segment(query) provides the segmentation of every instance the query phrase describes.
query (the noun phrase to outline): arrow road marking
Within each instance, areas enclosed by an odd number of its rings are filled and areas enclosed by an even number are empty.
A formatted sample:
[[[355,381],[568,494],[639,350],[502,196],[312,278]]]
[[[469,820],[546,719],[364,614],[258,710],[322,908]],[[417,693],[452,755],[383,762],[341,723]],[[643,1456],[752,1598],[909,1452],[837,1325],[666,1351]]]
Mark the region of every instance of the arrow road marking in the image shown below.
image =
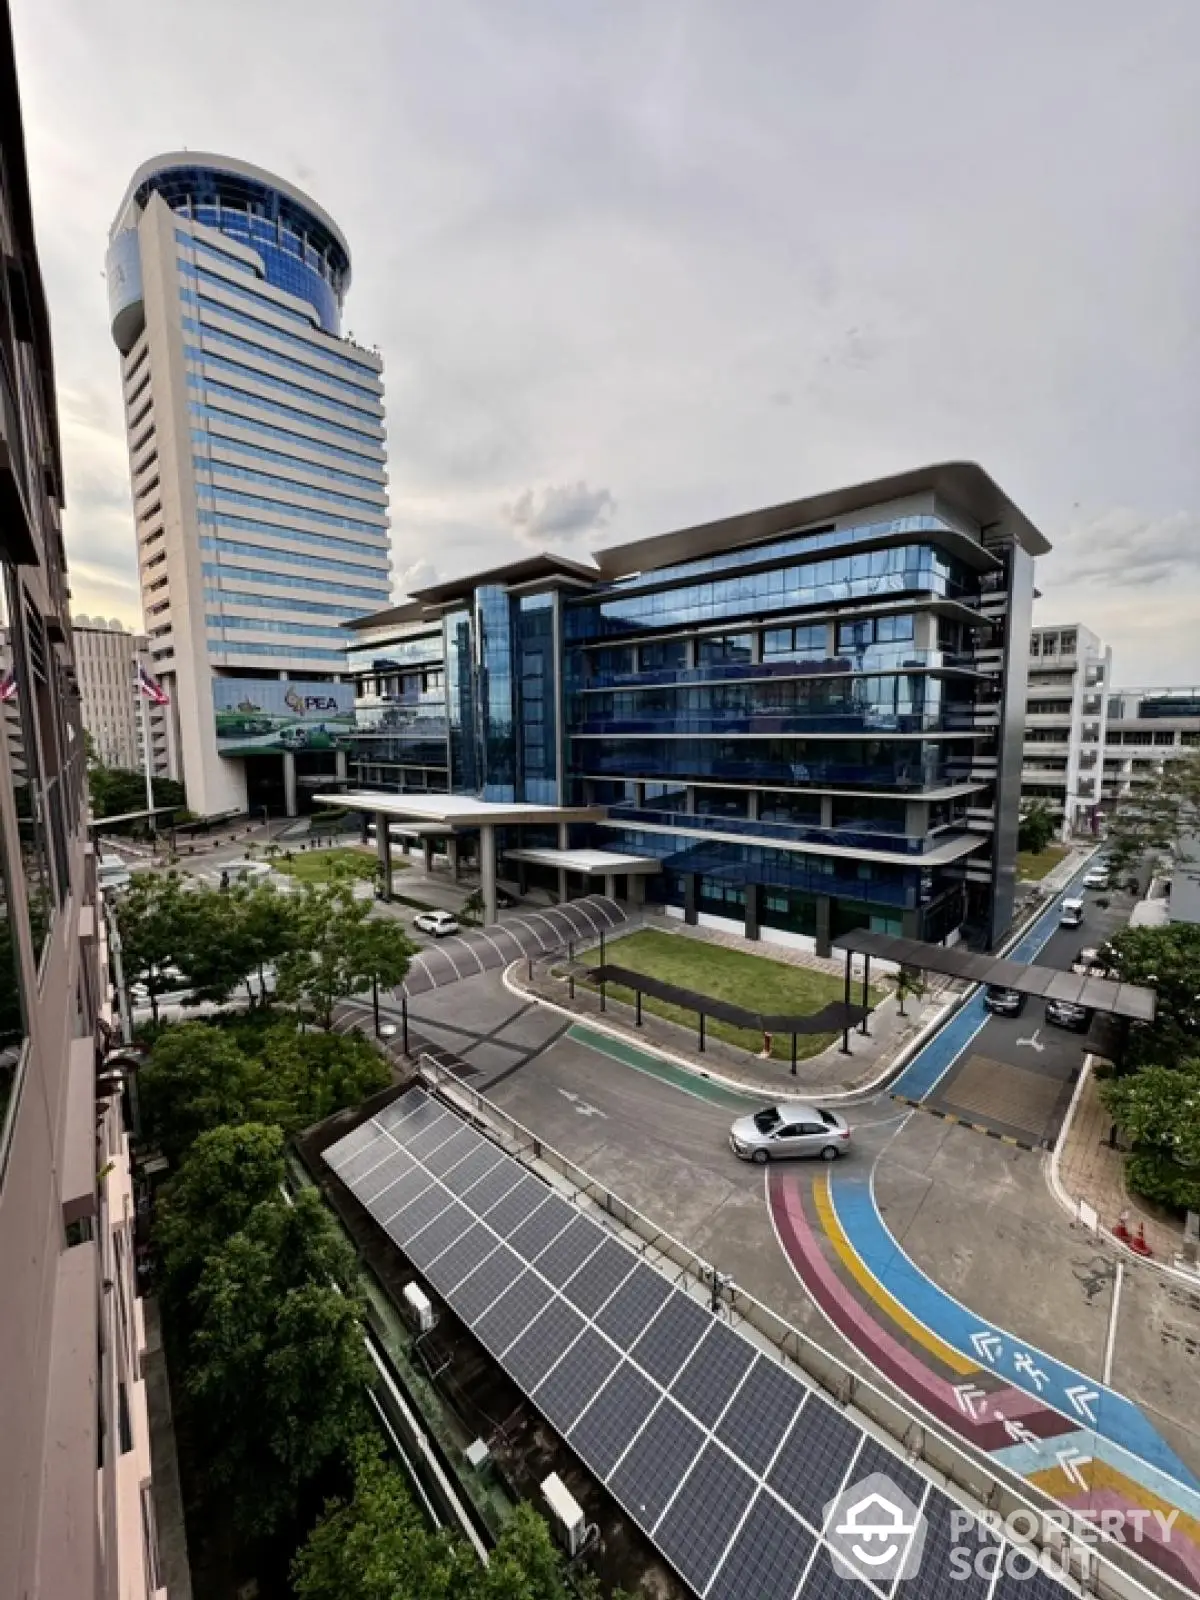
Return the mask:
[[[1067,1387],[1065,1391],[1067,1396],[1076,1412],[1090,1423],[1095,1424],[1096,1416],[1088,1403],[1099,1399],[1099,1393],[1088,1388],[1082,1384]]]
[[[1057,1453],[1056,1459],[1068,1479],[1081,1488],[1087,1490],[1090,1484],[1080,1469],[1090,1463],[1093,1458],[1089,1456],[1083,1456],[1072,1447]]]
[[[1014,1356],[1013,1363],[1015,1369],[1029,1377],[1040,1394],[1044,1385],[1049,1382],[1048,1375],[1038,1367],[1031,1356],[1025,1352],[1019,1352]]]
[[[954,1387],[954,1394],[959,1407],[973,1422],[978,1420],[986,1409],[986,1405],[976,1410],[976,1401],[986,1401],[987,1397],[986,1392],[979,1388],[968,1383]]]
[[[571,1103],[578,1114],[587,1117],[597,1116],[606,1119],[608,1115],[598,1108],[587,1102],[580,1096],[572,1091],[560,1087],[558,1092]]]
[[[992,1331],[980,1330],[971,1334],[971,1342],[977,1354],[992,1366],[1003,1351],[1003,1343],[1000,1337]]]
[[[1037,1027],[1031,1037],[1023,1038],[1019,1038],[1015,1041],[1017,1045],[1026,1045],[1031,1047],[1036,1051],[1040,1053],[1044,1051],[1045,1045],[1040,1040],[1040,1027]]]

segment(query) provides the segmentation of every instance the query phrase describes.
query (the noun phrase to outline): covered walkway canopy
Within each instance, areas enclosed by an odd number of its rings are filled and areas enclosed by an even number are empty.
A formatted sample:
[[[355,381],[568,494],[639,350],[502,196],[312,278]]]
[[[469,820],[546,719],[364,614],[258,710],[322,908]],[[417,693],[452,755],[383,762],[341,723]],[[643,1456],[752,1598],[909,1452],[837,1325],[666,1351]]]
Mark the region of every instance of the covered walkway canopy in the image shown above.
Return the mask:
[[[372,816],[376,822],[377,846],[381,863],[385,896],[391,896],[391,861],[389,824],[395,821],[439,826],[454,831],[479,831],[480,877],[485,924],[497,921],[495,828],[499,826],[558,826],[559,848],[569,848],[569,824],[598,822],[608,814],[605,806],[556,806],[533,803],[490,801],[470,795],[439,793],[399,794],[383,791],[352,790],[316,796],[320,802]]]
[[[858,929],[834,939],[832,948],[846,952],[848,973],[851,954],[881,958],[900,965],[935,972],[976,983],[1004,987],[1023,993],[1087,1007],[1091,1010],[1142,1022],[1154,1021],[1157,996],[1154,990],[1109,979],[1086,977],[1045,966],[1031,965],[984,954]]]

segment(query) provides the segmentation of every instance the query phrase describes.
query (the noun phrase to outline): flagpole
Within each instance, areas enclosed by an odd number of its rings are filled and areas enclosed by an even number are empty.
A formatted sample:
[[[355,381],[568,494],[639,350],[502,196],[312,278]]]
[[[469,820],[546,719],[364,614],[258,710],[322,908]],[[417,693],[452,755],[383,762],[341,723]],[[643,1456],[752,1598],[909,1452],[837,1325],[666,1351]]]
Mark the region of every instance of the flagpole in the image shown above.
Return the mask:
[[[154,809],[152,759],[149,724],[147,698],[139,673],[137,677],[137,689],[139,701],[143,748],[143,758],[145,785],[146,805],[149,814],[149,824],[151,832],[157,832]]]

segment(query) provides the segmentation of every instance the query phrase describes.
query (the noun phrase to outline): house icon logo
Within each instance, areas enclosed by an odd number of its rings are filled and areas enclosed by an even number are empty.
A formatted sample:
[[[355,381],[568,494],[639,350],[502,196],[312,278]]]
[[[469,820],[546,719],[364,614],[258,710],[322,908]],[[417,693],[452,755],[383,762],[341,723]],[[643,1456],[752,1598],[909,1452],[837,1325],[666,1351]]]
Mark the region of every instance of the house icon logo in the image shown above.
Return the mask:
[[[887,1580],[914,1577],[920,1566],[927,1525],[919,1510],[888,1475],[875,1472],[828,1502],[824,1508],[824,1529],[835,1572],[845,1578]]]

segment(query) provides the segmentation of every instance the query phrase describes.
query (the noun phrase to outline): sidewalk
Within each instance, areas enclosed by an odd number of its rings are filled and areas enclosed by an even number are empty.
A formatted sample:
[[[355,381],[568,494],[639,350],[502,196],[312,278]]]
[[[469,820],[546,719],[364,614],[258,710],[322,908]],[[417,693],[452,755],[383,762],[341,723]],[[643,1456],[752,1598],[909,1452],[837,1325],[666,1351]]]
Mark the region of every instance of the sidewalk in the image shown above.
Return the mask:
[[[1183,1245],[1183,1226],[1129,1194],[1125,1184],[1123,1152],[1107,1144],[1113,1120],[1103,1106],[1094,1072],[1088,1067],[1066,1126],[1060,1135],[1057,1170],[1061,1186],[1072,1202],[1083,1202],[1096,1210],[1101,1228],[1110,1233],[1123,1212],[1128,1212],[1127,1226],[1134,1235],[1144,1225],[1146,1241],[1160,1264],[1172,1266]]]
[[[633,1046],[668,1052],[675,1060],[699,1074],[730,1080],[749,1089],[773,1094],[839,1096],[861,1092],[877,1082],[922,1029],[939,1016],[954,994],[946,988],[919,1004],[909,999],[906,1017],[901,1018],[894,998],[888,996],[870,1015],[868,1037],[853,1029],[849,1035],[850,1055],[842,1054],[840,1034],[821,1054],[798,1060],[795,1078],[791,1075],[790,1060],[774,1056],[769,1061],[709,1035],[702,1053],[698,1046],[698,1032],[644,1010],[641,1028],[636,1025],[634,1008],[609,997],[602,1013],[599,994],[577,982],[574,1001],[570,1000],[568,978],[555,976],[551,969],[562,956],[534,962],[532,982],[523,963],[510,970],[506,982],[515,993],[555,1005],[584,1023],[598,1023]],[[809,965],[802,952],[789,951],[795,965]]]

